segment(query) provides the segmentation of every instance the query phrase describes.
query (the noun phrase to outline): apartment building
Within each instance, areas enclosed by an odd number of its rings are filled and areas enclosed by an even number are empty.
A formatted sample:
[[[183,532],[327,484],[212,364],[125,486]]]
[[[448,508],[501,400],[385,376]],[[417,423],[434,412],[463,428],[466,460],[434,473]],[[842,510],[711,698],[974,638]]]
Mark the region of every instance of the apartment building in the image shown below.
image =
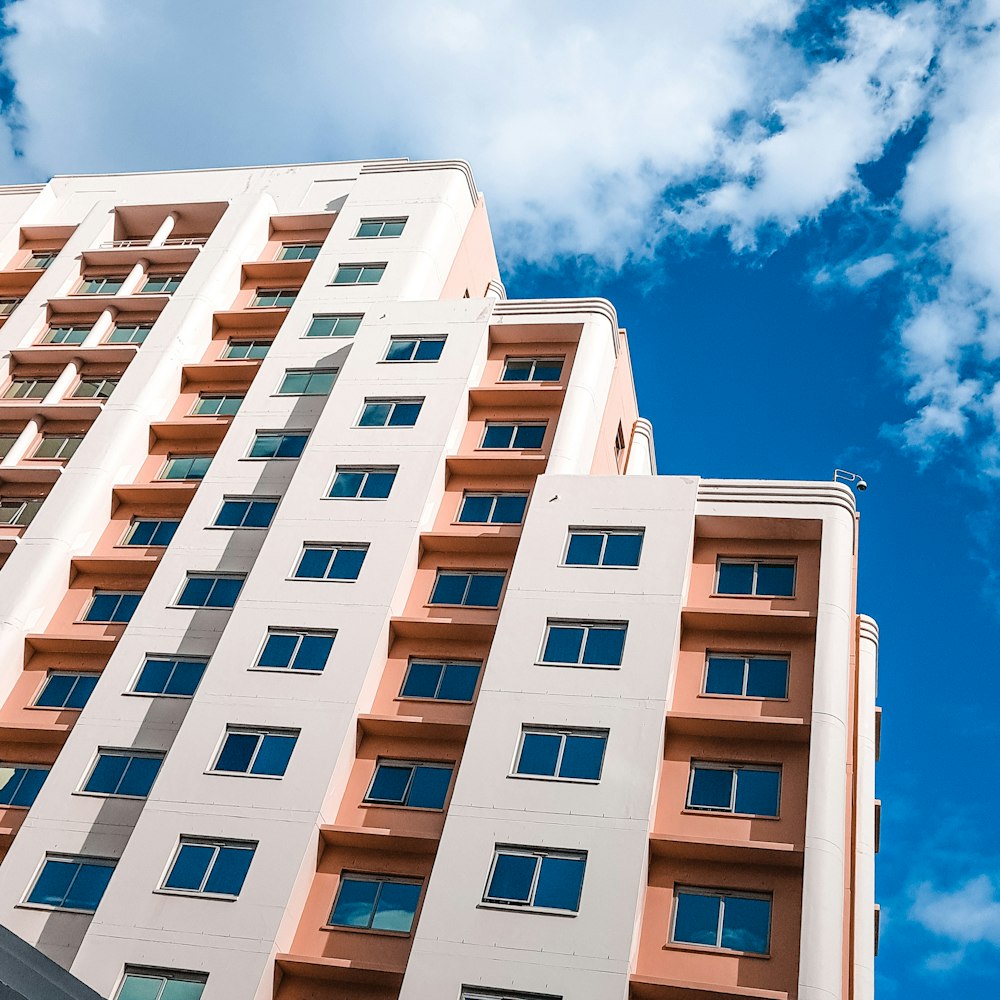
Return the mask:
[[[378,161],[63,178],[0,191],[0,922],[104,997],[120,1000],[849,1000],[871,1000],[878,923],[874,892],[877,626],[856,611],[857,519],[852,491],[837,483],[709,480],[657,474],[651,425],[638,416],[627,336],[606,300],[507,300],[482,199],[464,162]]]

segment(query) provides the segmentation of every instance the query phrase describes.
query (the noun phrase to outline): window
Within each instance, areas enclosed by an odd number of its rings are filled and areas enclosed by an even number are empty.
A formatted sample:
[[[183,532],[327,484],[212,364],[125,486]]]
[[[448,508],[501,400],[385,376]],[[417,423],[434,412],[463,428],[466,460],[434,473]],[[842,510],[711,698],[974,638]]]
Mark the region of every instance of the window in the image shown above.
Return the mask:
[[[179,525],[179,520],[165,519],[147,519],[135,518],[132,522],[130,527],[122,542],[125,546],[167,546],[172,539]]]
[[[169,872],[161,887],[162,889],[210,895],[237,897],[241,890],[256,848],[256,843],[207,840],[182,837]]]
[[[716,594],[742,596],[793,597],[794,593],[795,577],[795,563],[791,561],[720,560],[717,571]]]
[[[571,528],[564,563],[568,566],[623,567],[638,567],[644,534],[642,530],[596,530],[581,528]]]
[[[432,605],[451,605],[471,607],[494,608],[498,607],[505,577],[505,573],[478,572],[439,571],[428,603]]]
[[[296,459],[300,457],[305,446],[308,437],[308,433],[258,432],[251,447],[248,457],[253,458],[278,459]]]
[[[578,912],[586,862],[586,853],[554,851],[550,850],[497,846],[484,897],[484,902],[549,910]]]
[[[394,467],[338,467],[327,497],[341,499],[385,499],[389,496],[398,468]]]
[[[529,424],[487,421],[481,446],[485,449],[517,449],[536,450],[542,447],[546,429],[546,423],[533,423]]]
[[[6,317],[10,315],[22,301],[22,297],[0,297],[0,317]]]
[[[481,667],[481,663],[415,659],[410,661],[400,692],[400,697],[404,698],[462,702],[471,702],[474,696]]]
[[[381,279],[386,267],[386,263],[374,263],[370,264],[348,265],[340,264],[331,284],[338,285],[360,285],[377,284]]]
[[[337,896],[329,921],[329,925],[383,931],[407,933],[411,930],[423,883],[379,876],[353,875],[341,875]]]
[[[397,237],[402,234],[407,218],[365,219],[361,219],[355,238],[379,238]]]
[[[21,265],[21,269],[30,270],[46,270],[56,258],[58,250],[39,250],[31,253],[25,262]]]
[[[245,576],[225,575],[197,574],[189,573],[184,587],[176,602],[178,607],[218,609],[228,609],[233,607],[244,583]]]
[[[271,523],[279,502],[278,498],[225,497],[214,522],[214,527],[231,528],[268,528]]]
[[[55,384],[55,380],[51,379],[29,378],[14,378],[4,392],[3,399],[41,399],[45,397]]]
[[[206,975],[191,973],[126,966],[124,980],[114,1000],[201,1000],[207,979]]]
[[[441,357],[446,337],[392,337],[389,342],[384,358],[385,361],[394,362],[424,361],[429,362],[437,361]]]
[[[116,323],[106,340],[106,344],[126,344],[141,345],[152,329],[152,323]]]
[[[45,458],[61,460],[68,460],[76,451],[83,440],[83,435],[43,434],[41,441],[32,454],[31,458]]]
[[[608,734],[606,730],[560,729],[524,726],[522,732],[513,773],[521,776],[550,777],[568,780],[596,781],[600,779]]]
[[[352,581],[357,580],[368,550],[368,545],[320,545],[306,544],[293,576],[297,579]]]
[[[625,441],[623,428],[621,423],[619,423],[614,442],[614,452],[616,465],[621,471],[623,457],[625,452]]]
[[[789,658],[779,656],[745,656],[729,654],[710,654],[708,654],[704,688],[704,694],[743,697],[776,698],[785,699],[788,692]]]
[[[229,340],[221,356],[221,360],[259,360],[266,356],[271,345],[271,340]]]
[[[165,274],[149,274],[140,290],[140,294],[163,294],[168,295],[173,293],[178,287],[181,282],[183,275]]]
[[[56,325],[49,326],[41,341],[42,344],[63,345],[78,345],[83,343],[91,331],[91,327],[74,325]]]
[[[26,899],[27,903],[47,907],[93,913],[96,909],[113,873],[115,864],[114,860],[64,855],[47,855],[40,871]]]
[[[46,767],[27,765],[0,763],[0,806],[11,806],[27,808],[32,805],[50,770]]]
[[[229,727],[211,770],[217,772],[236,773],[263,776],[279,777],[284,775],[298,736],[298,730],[276,730]]]
[[[192,415],[203,416],[230,416],[235,415],[244,399],[241,395],[214,394],[210,395],[202,394],[198,398],[192,411]]]
[[[82,620],[87,622],[106,623],[127,623],[133,615],[142,596],[142,592],[127,592],[94,590],[91,602]]]
[[[46,681],[33,702],[34,707],[62,709],[83,709],[98,681],[98,674],[88,673],[51,672],[47,676]]]
[[[544,358],[517,358],[507,357],[500,381],[505,382],[557,382],[561,379],[564,357]]]
[[[449,765],[379,759],[370,785],[364,801],[368,803],[395,805],[411,808],[434,809],[443,809],[453,772],[453,765]]]
[[[547,627],[541,658],[541,663],[550,664],[596,666],[621,666],[627,627],[625,623],[567,622],[550,622]]]
[[[760,954],[768,953],[771,910],[771,898],[766,896],[684,887],[676,890],[673,932],[670,939],[675,942],[702,945],[713,948]]]
[[[178,657],[169,657],[147,656],[137,676],[131,689],[133,693],[149,695],[191,698],[196,690],[208,663],[204,660]]]
[[[213,458],[209,455],[176,456],[170,455],[159,477],[160,480],[202,480],[206,474]]]
[[[463,496],[457,519],[459,523],[494,524],[518,524],[522,523],[528,499],[528,493],[472,493],[466,492]]]
[[[759,816],[777,817],[779,808],[780,782],[781,770],[777,767],[765,767],[737,764],[723,764],[692,761],[686,806],[690,809]]]
[[[150,752],[140,752],[129,749],[101,749],[82,790],[88,793],[122,797],[145,798],[149,793],[163,760],[163,754]]]
[[[365,400],[364,407],[357,426],[362,427],[413,427],[422,408],[423,399],[369,399]]]
[[[494,989],[477,987],[473,988],[464,987],[461,996],[461,1000],[562,1000],[562,997],[558,997],[547,994],[546,995],[531,993],[515,992],[505,989]]]
[[[287,370],[277,391],[278,395],[303,395],[324,396],[329,394],[336,379],[337,369],[305,369],[303,370]]]
[[[106,295],[110,296],[116,294],[123,286],[126,276],[122,275],[112,276],[84,278],[75,293],[81,295]]]
[[[14,526],[21,527],[26,526],[30,523],[42,504],[42,499],[6,497],[0,497],[0,526]]]
[[[305,334],[306,337],[319,337],[323,338],[340,337],[353,337],[357,332],[363,318],[361,314],[352,315],[340,314],[325,314],[323,315],[314,315]]]
[[[288,308],[293,304],[297,296],[297,289],[257,289],[250,303],[250,308]]]
[[[118,377],[95,377],[82,377],[72,394],[73,398],[87,398],[104,399],[108,398],[117,386],[119,381]]]
[[[5,457],[11,450],[11,449],[17,440],[17,435],[0,435],[0,458]]]
[[[289,260],[293,261],[300,260],[315,260],[321,248],[321,243],[286,243],[281,246],[276,259],[284,261]]]
[[[274,629],[270,629],[256,664],[257,668],[274,669],[286,669],[297,671],[318,673],[325,669],[335,638],[336,632],[320,632]]]

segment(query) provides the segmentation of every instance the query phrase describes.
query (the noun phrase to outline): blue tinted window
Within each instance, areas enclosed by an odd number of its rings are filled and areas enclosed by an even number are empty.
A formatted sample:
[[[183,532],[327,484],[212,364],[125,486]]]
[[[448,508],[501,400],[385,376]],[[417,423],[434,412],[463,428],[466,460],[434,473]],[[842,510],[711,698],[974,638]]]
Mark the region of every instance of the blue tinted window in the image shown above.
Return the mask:
[[[756,594],[763,596],[776,596],[789,597],[794,595],[794,586],[795,568],[793,564],[775,564],[759,563],[757,567]]]
[[[248,457],[253,458],[287,458],[291,459],[300,457],[304,449],[308,434],[295,434],[258,433],[255,438]]]
[[[49,772],[48,768],[19,765],[0,764],[0,806],[31,807]]]
[[[351,337],[356,334],[363,316],[359,315],[314,315],[306,332],[305,337]]]
[[[542,655],[542,662],[549,663],[617,666],[621,664],[626,631],[626,625],[592,625],[584,623],[568,624],[550,624]]]
[[[740,697],[787,698],[789,663],[787,657],[751,656],[737,656],[718,654],[709,654],[705,682],[705,693]]]
[[[54,708],[83,709],[97,683],[98,675],[91,674],[53,673],[48,676],[45,684],[34,703],[37,707]]]
[[[787,659],[760,657],[750,657],[748,663],[746,686],[746,696],[751,697],[782,698],[787,697],[789,663]]]
[[[379,761],[365,801],[392,804],[413,808],[441,809],[444,805],[454,767],[421,763],[390,761]]]
[[[84,791],[92,793],[137,797],[144,797],[148,795],[162,762],[162,757],[158,755],[141,754],[131,754],[126,751],[101,751],[94,767],[84,787]]]
[[[249,498],[226,498],[215,520],[215,526],[230,528],[265,528],[269,526],[272,520],[278,504],[278,500],[257,500]]]
[[[468,493],[464,495],[458,518],[459,523],[521,524],[528,500],[527,494],[476,494]]]
[[[535,889],[533,905],[544,908],[578,911],[586,861],[579,857],[558,857],[546,856],[541,859],[541,868]]]
[[[410,664],[400,693],[402,697],[462,702],[471,702],[474,696],[480,668],[480,664],[414,660]]]
[[[570,538],[565,561],[567,565],[618,567],[638,567],[643,537],[642,531],[596,531],[574,530],[570,534]]]
[[[507,358],[501,378],[502,382],[535,382],[558,381],[561,376],[564,358]]]
[[[546,909],[553,909],[576,912],[579,907],[586,861],[585,856],[543,852],[531,853],[513,850],[498,849],[485,897],[486,901],[511,903]]]
[[[367,547],[306,547],[293,576],[299,579],[321,579],[345,581],[357,580],[367,552]]]
[[[777,769],[739,768],[736,773],[735,812],[740,814],[766,816],[777,816],[779,809],[780,773]]]
[[[717,593],[729,595],[753,595],[754,565],[750,563],[724,563],[719,564],[718,574]]]
[[[389,495],[396,476],[396,468],[386,467],[380,468],[338,469],[337,473],[328,495],[332,498],[386,499]]]
[[[673,941],[711,946],[717,946],[718,940],[721,899],[714,896],[681,892],[677,896]]]
[[[600,777],[608,734],[566,730],[525,730],[515,770],[515,774],[556,777],[566,779],[596,780]]]
[[[498,852],[485,898],[490,901],[528,903],[530,899],[531,889],[538,860],[537,856],[531,855],[502,853]]]
[[[722,892],[686,890],[682,889],[677,891],[677,902],[672,940],[730,950],[761,954],[768,953],[771,906],[770,898],[727,894]]]
[[[407,932],[411,930],[420,894],[421,885],[417,883],[371,877],[345,875],[341,878],[338,894],[329,923],[334,926],[343,926],[386,931]]]
[[[365,427],[403,426],[408,427],[414,426],[422,406],[422,400],[366,400],[358,426]]]
[[[255,850],[255,845],[218,842],[183,841],[164,884],[164,888],[233,896],[237,896],[241,890]]]
[[[445,342],[444,338],[391,338],[385,357],[385,361],[435,361],[439,359],[442,353]]]
[[[795,565],[791,562],[719,561],[718,572],[717,593],[721,595],[748,596],[788,597],[794,596]]]
[[[191,697],[194,693],[207,665],[204,661],[183,659],[150,657],[146,659],[135,683],[133,690],[137,693],[183,697]]]
[[[546,428],[546,424],[521,424],[488,422],[483,436],[482,447],[489,449],[540,449],[543,443]]]
[[[271,776],[282,776],[285,772],[297,739],[297,733],[284,731],[280,732],[244,730],[231,730],[227,734],[213,770],[224,772]]]
[[[257,665],[261,667],[278,668],[307,671],[321,671],[325,668],[334,640],[334,634],[299,632],[270,632],[266,640]]]
[[[114,871],[114,863],[80,858],[58,858],[48,857],[28,897],[28,902],[39,905],[94,912],[100,901]]]
[[[741,696],[744,692],[745,658],[737,658],[721,656],[709,656],[705,686],[705,692],[709,694],[715,694]]]
[[[180,607],[229,609],[233,607],[242,588],[244,577],[189,576],[184,588],[177,602]]]
[[[124,544],[132,546],[165,546],[169,544],[177,529],[179,522],[175,520],[150,520],[138,519],[133,522]]]
[[[770,899],[730,896],[724,900],[723,921],[721,947],[741,951],[758,954],[766,954],[769,947],[769,938],[771,903]]]
[[[688,803],[689,807],[730,811],[732,802],[733,773],[730,769],[702,767],[693,767]]]
[[[429,602],[433,605],[459,605],[473,607],[493,608],[498,606],[505,575],[492,573],[466,573],[445,571],[438,574]]]
[[[130,620],[136,609],[141,598],[141,593],[129,593],[106,591],[95,591],[94,596],[85,616],[84,620],[88,622],[107,623],[126,623]]]

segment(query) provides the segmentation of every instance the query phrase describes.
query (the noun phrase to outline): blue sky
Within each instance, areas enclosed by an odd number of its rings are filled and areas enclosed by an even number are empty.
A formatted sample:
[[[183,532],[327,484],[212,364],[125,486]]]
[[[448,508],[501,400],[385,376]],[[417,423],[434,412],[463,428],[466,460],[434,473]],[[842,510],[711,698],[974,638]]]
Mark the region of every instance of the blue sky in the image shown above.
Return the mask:
[[[1000,973],[1000,871],[993,829],[1000,817],[997,770],[989,764],[1000,735],[998,673],[992,661],[1000,592],[992,551],[1000,533],[1000,171],[1000,0],[808,3],[801,0],[707,0],[701,3],[494,0],[481,9],[455,0],[385,0],[376,7],[305,0],[277,9],[265,0],[143,0],[20,0],[1,4],[8,31],[0,40],[0,182],[43,180],[53,174],[406,155],[468,159],[488,200],[510,296],[605,295],[630,333],[642,412],[654,422],[660,472],[726,477],[829,478],[838,465],[864,474],[860,606],[882,626],[880,697],[885,713],[878,789],[884,804],[878,894],[884,909],[879,996],[915,1000],[967,992],[993,996]]]

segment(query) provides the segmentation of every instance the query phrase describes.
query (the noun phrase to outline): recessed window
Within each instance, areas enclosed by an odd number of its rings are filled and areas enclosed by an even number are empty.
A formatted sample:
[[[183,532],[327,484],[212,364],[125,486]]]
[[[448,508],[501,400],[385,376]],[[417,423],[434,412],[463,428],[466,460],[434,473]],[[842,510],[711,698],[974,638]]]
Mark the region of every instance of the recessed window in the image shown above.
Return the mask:
[[[0,435],[0,458],[4,457],[9,454],[13,446],[17,440],[17,435]]]
[[[335,632],[318,632],[302,630],[278,629],[269,629],[267,636],[256,663],[257,668],[276,669],[284,669],[309,673],[317,673],[325,670],[335,638]]]
[[[505,577],[504,573],[469,571],[471,572],[439,571],[428,603],[432,605],[450,605],[470,607],[491,608],[498,607]]]
[[[116,323],[106,340],[106,344],[129,344],[138,345],[142,344],[152,329],[152,323]]]
[[[621,666],[627,627],[625,623],[572,622],[550,622],[547,626],[541,657],[541,663],[565,665],[604,666]]]
[[[752,697],[785,699],[788,693],[789,657],[760,655],[708,654],[704,688],[704,694],[723,695],[737,697]]]
[[[778,816],[781,770],[777,767],[766,767],[738,764],[725,764],[693,761],[686,805],[690,809],[758,816],[774,817]]]
[[[32,805],[49,773],[49,768],[39,766],[8,763],[0,763],[0,806],[10,806],[27,808]]]
[[[720,559],[718,564],[716,586],[716,593],[720,595],[777,597],[794,597],[795,579],[795,563],[791,561],[769,561]]]
[[[386,499],[389,495],[397,473],[398,467],[345,467],[339,466],[327,497],[339,499]]]
[[[369,399],[365,399],[365,404],[358,422],[358,427],[414,427],[424,399]]]
[[[212,459],[211,455],[176,456],[170,455],[158,478],[162,480],[202,480],[206,474]]]
[[[374,263],[370,264],[349,265],[343,264],[339,266],[332,282],[333,285],[369,285],[379,283],[386,268],[386,263]]]
[[[216,772],[236,773],[260,776],[279,777],[284,775],[298,736],[298,730],[278,730],[229,727],[212,769]]]
[[[515,992],[507,989],[475,988],[463,988],[460,1000],[563,1000],[562,997],[532,993]]]
[[[231,528],[266,528],[270,526],[279,503],[279,498],[229,497],[225,497],[214,522],[214,527]]]
[[[27,903],[45,907],[85,912],[95,912],[116,866],[114,860],[65,855],[47,855],[40,871],[26,899]]]
[[[348,581],[357,580],[368,550],[368,545],[306,545],[293,575],[297,579]]]
[[[409,808],[431,809],[438,810],[443,808],[453,773],[453,765],[379,759],[364,802],[369,803],[396,805]]]
[[[586,853],[497,846],[483,901],[488,902],[535,909],[578,912],[586,864]]]
[[[205,660],[180,657],[171,657],[147,656],[133,684],[132,691],[139,694],[185,698],[189,698],[193,696],[208,664]]]
[[[216,609],[229,609],[234,607],[246,577],[235,575],[190,574],[177,600],[177,607]]]
[[[387,362],[406,362],[415,361],[432,362],[440,359],[445,343],[445,337],[392,337],[389,342],[384,358]]]
[[[289,308],[294,302],[298,293],[296,289],[257,289],[250,303],[250,308]]]
[[[93,329],[89,326],[75,325],[56,325],[49,326],[40,343],[55,345],[77,345],[82,344]]]
[[[677,888],[671,941],[705,946],[711,948],[756,954],[768,954],[771,911],[771,896],[738,893],[694,888]]]
[[[257,432],[248,456],[249,458],[278,459],[296,459],[300,457],[308,439],[308,433],[303,433]]]
[[[124,980],[114,1000],[201,1000],[208,975],[168,970],[150,969],[134,966],[126,966]]]
[[[23,527],[29,525],[44,501],[40,499],[30,498],[0,497],[0,526],[8,526]]]
[[[378,931],[410,933],[420,896],[422,882],[366,875],[341,875],[337,895],[329,921],[330,926],[350,927]]]
[[[271,345],[271,340],[229,340],[221,356],[222,360],[259,360],[264,358],[267,354]]]
[[[72,393],[73,398],[84,398],[107,399],[117,386],[119,381],[118,377],[83,377],[79,382]]]
[[[201,394],[193,407],[192,415],[201,416],[234,416],[245,398],[241,395],[215,394]]]
[[[557,779],[596,781],[600,779],[608,735],[607,730],[568,729],[524,726],[522,732],[513,773],[522,776],[559,778]]]
[[[97,759],[83,787],[83,792],[112,796],[143,798],[148,796],[163,760],[163,754],[150,752],[139,752],[127,749],[103,749],[98,752]]]
[[[571,528],[564,563],[568,566],[592,566],[596,567],[633,568],[638,566],[643,540],[643,530],[598,530],[582,528]]]
[[[92,599],[83,618],[85,622],[116,624],[124,624],[131,620],[142,596],[142,592],[123,592],[107,590],[94,590]]]
[[[528,493],[474,493],[466,492],[463,496],[457,520],[461,523],[494,524],[518,524],[522,523],[528,500]]]
[[[175,519],[147,519],[135,518],[132,522],[121,544],[128,546],[167,546],[175,534],[180,522]]]
[[[501,382],[558,382],[561,377],[563,365],[565,359],[561,357],[543,358],[522,358],[506,357]]]
[[[544,440],[546,428],[546,423],[520,423],[487,421],[484,432],[481,447],[485,449],[518,450],[536,450],[541,448]]]
[[[58,251],[33,251],[21,266],[21,269],[28,270],[46,270],[53,262],[57,255]]]
[[[43,399],[55,385],[55,379],[27,378],[14,378],[2,394],[4,399]]]
[[[617,468],[621,471],[626,448],[623,426],[619,422],[614,441],[614,455]]]
[[[170,870],[162,885],[162,889],[217,896],[237,897],[242,888],[256,849],[256,843],[245,842],[206,840],[182,837]]]
[[[481,663],[422,659],[411,659],[400,692],[402,698],[434,700],[467,703],[473,701],[481,667]]]
[[[127,276],[115,276],[83,278],[75,293],[82,295],[114,295],[121,289]]]
[[[169,274],[149,274],[140,290],[140,294],[163,294],[168,295],[173,293],[180,285],[183,275]]]
[[[334,384],[337,374],[337,369],[303,369],[299,370],[286,370],[278,390],[278,395],[298,395],[323,396],[328,395]]]
[[[281,246],[276,259],[283,261],[289,261],[306,260],[311,261],[316,259],[321,248],[321,244],[317,243],[286,243]]]
[[[35,707],[80,710],[85,706],[98,681],[98,675],[92,673],[50,672],[33,703]]]
[[[386,218],[362,219],[356,233],[356,238],[380,238],[397,237],[402,234],[407,218],[402,216],[401,218]]]
[[[357,332],[363,318],[363,314],[323,314],[313,316],[305,334],[306,337],[327,338],[346,338],[353,337]]]
[[[83,435],[71,435],[45,434],[33,453],[32,458],[39,458],[61,460],[67,460],[73,456],[83,440]]]
[[[12,314],[13,312],[23,299],[20,297],[0,297],[0,317],[6,317]]]

